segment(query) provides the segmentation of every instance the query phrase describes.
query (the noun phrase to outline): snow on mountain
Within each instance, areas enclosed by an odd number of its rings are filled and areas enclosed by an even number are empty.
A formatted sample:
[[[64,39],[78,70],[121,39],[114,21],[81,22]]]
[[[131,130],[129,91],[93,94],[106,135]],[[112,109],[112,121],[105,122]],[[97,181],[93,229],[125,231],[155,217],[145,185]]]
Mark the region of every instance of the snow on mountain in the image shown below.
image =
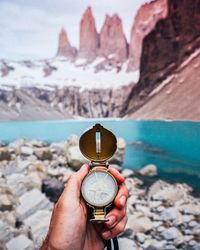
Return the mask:
[[[117,88],[121,86],[127,85],[130,83],[137,83],[139,76],[139,71],[129,72],[126,71],[128,61],[118,67],[121,69],[111,67],[113,66],[106,65],[103,70],[97,70],[97,65],[103,62],[104,58],[99,57],[94,61],[90,64],[86,64],[84,59],[77,59],[74,63],[62,57],[57,57],[52,59],[47,60],[35,61],[23,61],[19,62],[15,61],[1,61],[0,66],[1,77],[0,78],[0,85],[13,85],[17,87],[17,88],[31,86],[45,87],[46,86],[56,86],[60,87],[67,86],[81,87],[81,89],[90,89],[97,88],[101,89],[110,88]]]

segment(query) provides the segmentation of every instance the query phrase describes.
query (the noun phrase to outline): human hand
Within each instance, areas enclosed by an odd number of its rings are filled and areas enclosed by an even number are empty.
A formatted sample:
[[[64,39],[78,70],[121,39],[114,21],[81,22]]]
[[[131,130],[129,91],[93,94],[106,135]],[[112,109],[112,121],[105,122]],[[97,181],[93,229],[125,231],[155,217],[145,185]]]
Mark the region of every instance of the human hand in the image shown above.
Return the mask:
[[[48,234],[46,240],[40,250],[83,250],[99,250],[104,248],[104,241],[113,238],[123,231],[127,221],[126,210],[126,202],[128,195],[128,191],[123,183],[124,179],[120,173],[117,170],[110,168],[109,171],[116,179],[119,185],[118,193],[114,201],[115,206],[108,214],[109,221],[101,225],[90,222],[87,217],[87,208],[80,191],[82,181],[89,171],[89,165],[83,165],[80,170],[75,173],[69,178],[66,186],[63,192],[55,206],[53,211]]]

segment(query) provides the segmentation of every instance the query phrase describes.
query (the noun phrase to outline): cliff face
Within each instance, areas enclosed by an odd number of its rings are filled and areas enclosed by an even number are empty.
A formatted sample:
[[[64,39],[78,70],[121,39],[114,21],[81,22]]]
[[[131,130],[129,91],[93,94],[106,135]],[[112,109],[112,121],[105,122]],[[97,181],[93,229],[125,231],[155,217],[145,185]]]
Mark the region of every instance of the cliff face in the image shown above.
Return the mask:
[[[0,106],[1,114],[0,121],[7,120],[18,120],[59,119],[66,119],[80,117],[91,118],[114,117],[119,117],[119,115],[123,106],[124,96],[129,95],[132,88],[131,84],[115,89],[108,88],[104,89],[87,89],[83,90],[79,87],[66,87],[58,88],[54,86],[48,88],[32,87],[24,87],[16,90],[15,88],[10,86],[3,89],[0,88]]]
[[[111,17],[107,15],[104,23],[100,32],[100,44],[99,55],[107,58],[111,57],[116,60],[115,61],[119,62],[123,62],[127,60],[128,52],[128,46],[125,35],[124,34],[122,26],[122,22],[120,18],[116,14],[112,16]]]
[[[156,24],[159,20],[164,18],[167,16],[168,8],[167,4],[167,0],[156,0],[158,1],[153,1],[149,3],[144,4],[138,11],[135,17],[131,31],[130,43],[129,50],[129,58],[128,71],[136,70],[139,69],[142,50],[142,45],[144,37],[148,35],[154,28]]]
[[[168,76],[173,73],[186,58],[196,49],[200,47],[200,0],[193,0],[195,1],[185,0],[180,1],[174,0],[168,0],[168,16],[164,19],[159,21],[152,32],[144,38],[141,58],[140,71],[140,78],[138,84],[133,89],[124,107],[122,114],[133,112],[141,106],[148,99],[148,94]]]
[[[89,62],[96,58],[99,45],[99,36],[97,32],[96,27],[95,21],[93,16],[92,11],[90,7],[88,7],[88,8],[84,14],[80,25],[80,46],[79,50],[78,57],[82,58],[86,58]]]
[[[59,32],[58,47],[57,56],[63,56],[70,59],[74,59],[77,53],[77,51],[75,47],[71,46],[71,44],[70,43],[66,32],[65,29],[62,28],[60,34]]]

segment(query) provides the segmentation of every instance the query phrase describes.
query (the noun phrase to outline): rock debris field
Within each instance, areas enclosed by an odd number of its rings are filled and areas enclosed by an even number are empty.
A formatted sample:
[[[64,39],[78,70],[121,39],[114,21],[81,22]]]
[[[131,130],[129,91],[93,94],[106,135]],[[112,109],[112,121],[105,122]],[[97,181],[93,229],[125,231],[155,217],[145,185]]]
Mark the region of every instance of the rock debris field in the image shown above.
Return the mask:
[[[33,140],[20,139],[8,144],[8,145],[0,141],[0,250],[30,250],[39,249],[44,239],[47,232],[53,207],[60,195],[70,175],[79,168],[83,163],[87,162],[80,153],[78,143],[78,136],[72,135],[66,141],[49,143]],[[118,169],[125,178],[125,181],[129,191],[129,197],[127,205],[128,222],[124,231],[119,237],[120,250],[173,250],[177,249],[186,250],[200,250],[200,199],[191,195],[192,188],[186,184],[174,183],[173,184],[160,180],[155,181],[151,186],[147,188],[140,177],[144,175],[150,177],[157,174],[156,166],[151,164],[143,167],[136,175],[131,169],[122,169],[120,166],[123,162],[126,145],[124,139],[118,138],[118,149],[110,162],[110,166]]]

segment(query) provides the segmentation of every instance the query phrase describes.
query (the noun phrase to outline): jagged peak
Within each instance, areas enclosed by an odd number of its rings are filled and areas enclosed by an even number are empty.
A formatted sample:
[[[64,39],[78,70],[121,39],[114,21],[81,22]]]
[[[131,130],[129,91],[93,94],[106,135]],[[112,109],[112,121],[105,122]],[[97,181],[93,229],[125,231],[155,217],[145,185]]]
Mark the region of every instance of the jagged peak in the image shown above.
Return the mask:
[[[91,17],[89,18],[94,18],[91,6],[88,6],[83,15],[83,18],[81,19],[88,18]]]

